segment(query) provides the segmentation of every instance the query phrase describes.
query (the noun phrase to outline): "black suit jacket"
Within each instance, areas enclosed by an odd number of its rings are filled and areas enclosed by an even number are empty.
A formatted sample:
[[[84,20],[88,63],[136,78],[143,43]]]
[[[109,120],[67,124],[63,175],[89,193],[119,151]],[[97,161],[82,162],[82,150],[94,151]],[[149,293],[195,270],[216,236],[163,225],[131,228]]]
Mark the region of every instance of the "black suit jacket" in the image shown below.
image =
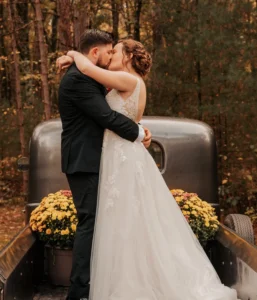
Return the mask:
[[[137,139],[139,131],[138,125],[125,116],[111,109],[105,99],[106,90],[103,86],[91,78],[81,73],[73,63],[62,79],[59,88],[59,110],[62,123],[61,148],[61,156],[62,172],[70,174],[77,172],[99,172],[100,161],[102,146],[104,129],[110,129],[122,137],[133,142]]]

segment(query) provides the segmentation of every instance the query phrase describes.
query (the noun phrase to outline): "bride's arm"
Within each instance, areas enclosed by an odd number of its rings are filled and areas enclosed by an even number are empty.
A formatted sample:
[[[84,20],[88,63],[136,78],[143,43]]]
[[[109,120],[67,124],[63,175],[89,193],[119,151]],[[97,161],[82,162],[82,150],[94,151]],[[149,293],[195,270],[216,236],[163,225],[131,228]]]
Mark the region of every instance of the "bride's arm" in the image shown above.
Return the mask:
[[[95,80],[105,86],[116,89],[120,91],[132,91],[136,88],[137,81],[136,77],[126,72],[120,71],[111,71],[103,69],[95,65],[86,57],[82,54],[76,51],[68,51],[67,55],[73,58],[75,62],[77,67],[81,72]]]

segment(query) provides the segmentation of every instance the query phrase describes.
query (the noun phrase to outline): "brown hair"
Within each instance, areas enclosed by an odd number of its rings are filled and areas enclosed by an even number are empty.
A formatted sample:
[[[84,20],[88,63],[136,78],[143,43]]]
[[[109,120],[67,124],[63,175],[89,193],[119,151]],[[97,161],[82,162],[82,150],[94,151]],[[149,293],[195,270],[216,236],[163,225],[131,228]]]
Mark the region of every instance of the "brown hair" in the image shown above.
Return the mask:
[[[119,40],[118,43],[122,43],[123,45],[123,50],[126,55],[134,54],[133,55],[131,59],[131,64],[134,69],[140,76],[145,77],[150,71],[152,64],[152,60],[151,56],[146,50],[144,46],[139,42],[130,38],[128,39]]]
[[[89,29],[85,31],[80,38],[79,46],[79,50],[81,53],[88,54],[90,50],[94,47],[99,46],[111,44],[113,43],[113,40],[111,34],[107,32],[101,30],[95,29]]]

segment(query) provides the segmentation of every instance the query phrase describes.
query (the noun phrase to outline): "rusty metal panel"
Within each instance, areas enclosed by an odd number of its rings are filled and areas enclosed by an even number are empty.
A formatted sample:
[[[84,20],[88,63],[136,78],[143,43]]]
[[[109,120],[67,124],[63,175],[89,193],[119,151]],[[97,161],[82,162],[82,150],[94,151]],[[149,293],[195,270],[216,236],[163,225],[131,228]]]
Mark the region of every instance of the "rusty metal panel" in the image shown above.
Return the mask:
[[[206,124],[197,120],[163,117],[144,117],[141,123],[149,128],[153,135],[153,141],[159,144],[163,152],[164,164],[162,174],[169,188],[181,188],[187,191],[198,193],[200,197],[211,203],[217,203],[216,147],[214,134],[211,128]],[[61,141],[61,123],[60,119],[55,119],[39,124],[34,131],[30,143],[30,161],[29,194],[28,202],[33,203],[40,202],[43,197],[49,193],[62,189],[69,188],[65,175],[61,171],[60,145]]]
[[[0,294],[3,300],[31,300],[34,292],[33,289],[35,283],[40,281],[44,271],[43,270],[41,262],[43,258],[42,251],[40,253],[39,245],[30,228],[27,226],[0,252]]]
[[[35,237],[31,234],[31,230],[29,227],[25,227],[0,253],[0,266],[1,274],[4,278],[8,278],[12,272],[13,270],[18,264],[20,260],[20,257],[23,257],[31,246],[35,243]]]

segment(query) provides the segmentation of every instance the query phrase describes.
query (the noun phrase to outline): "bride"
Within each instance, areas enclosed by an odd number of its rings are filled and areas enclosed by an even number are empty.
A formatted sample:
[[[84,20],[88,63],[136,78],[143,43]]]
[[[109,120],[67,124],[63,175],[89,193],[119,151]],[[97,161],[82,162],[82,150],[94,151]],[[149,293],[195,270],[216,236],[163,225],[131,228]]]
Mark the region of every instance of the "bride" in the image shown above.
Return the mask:
[[[223,285],[169,190],[152,157],[140,142],[132,143],[120,137],[111,131],[106,130],[104,136],[98,195],[98,203],[91,262],[90,300],[237,300],[237,292]],[[132,39],[126,39],[121,41],[114,47],[112,60],[108,71],[96,66],[81,53],[74,51],[69,51],[67,55],[72,58],[81,72],[91,77],[100,83],[113,89],[107,96],[107,100],[111,108],[127,116],[136,122],[140,121],[143,115],[146,103],[146,87],[143,79],[151,69],[151,57],[142,44]],[[61,67],[68,67],[64,63]]]

